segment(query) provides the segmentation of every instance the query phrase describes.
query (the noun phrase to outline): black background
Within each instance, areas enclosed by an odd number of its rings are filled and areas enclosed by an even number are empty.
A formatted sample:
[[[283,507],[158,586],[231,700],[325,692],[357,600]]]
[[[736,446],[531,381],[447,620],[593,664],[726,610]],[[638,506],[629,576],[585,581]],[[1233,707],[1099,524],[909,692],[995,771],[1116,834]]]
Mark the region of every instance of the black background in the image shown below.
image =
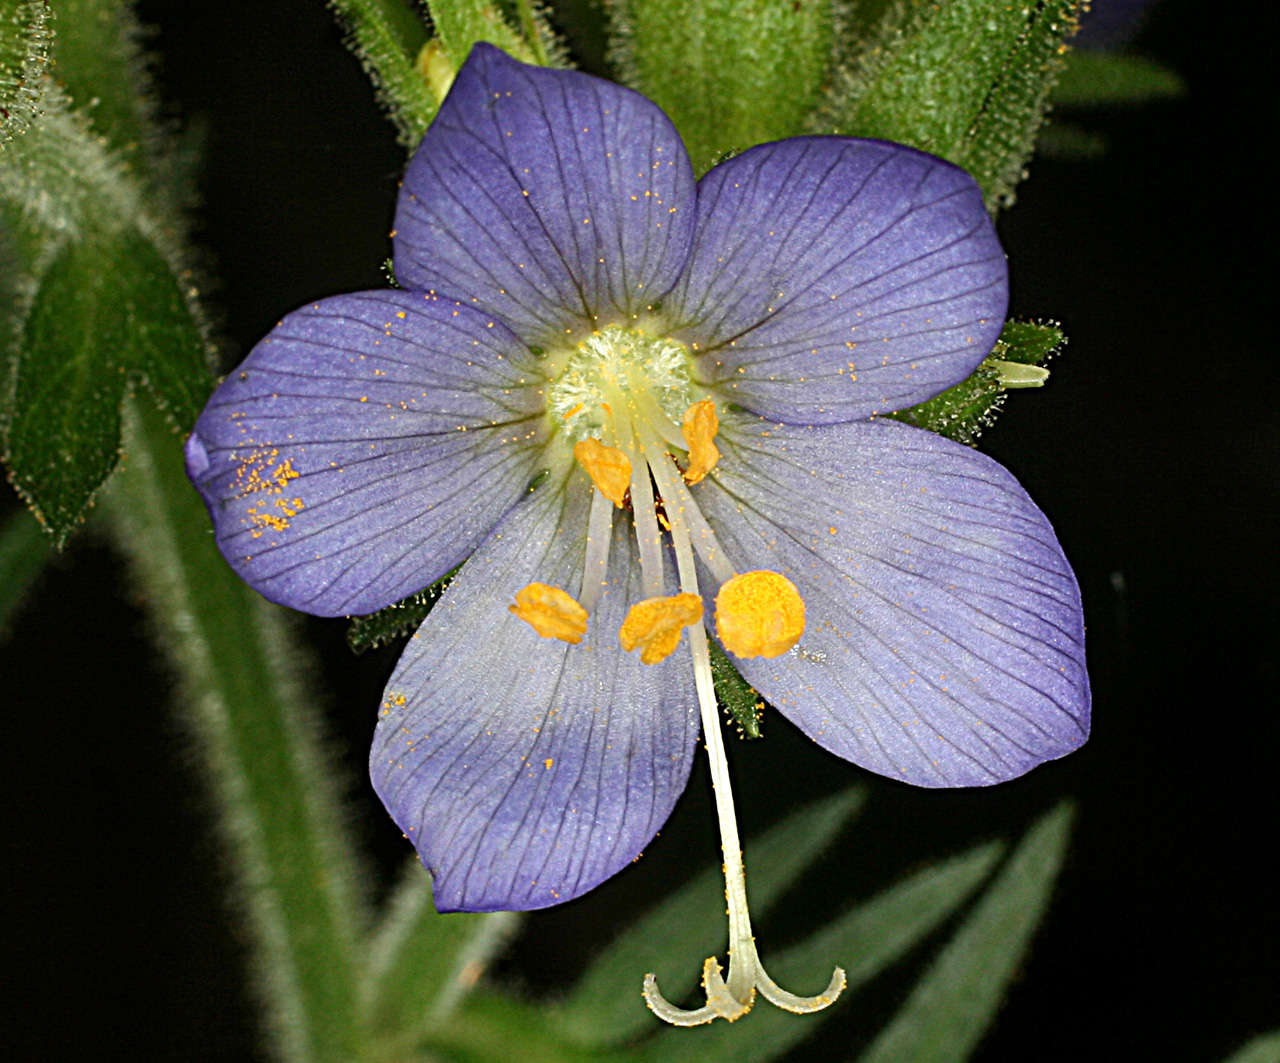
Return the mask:
[[[1096,724],[1085,750],[991,791],[927,792],[874,778],[819,751],[773,714],[764,741],[731,748],[745,829],[751,833],[805,800],[866,780],[873,790],[868,812],[760,932],[767,951],[925,862],[994,835],[1013,836],[1065,794],[1079,803],[1076,839],[1048,921],[976,1063],[1218,1060],[1252,1034],[1280,1026],[1277,810],[1277,443],[1272,238],[1262,235],[1274,178],[1262,170],[1259,95],[1266,60],[1244,17],[1211,17],[1205,4],[1174,0],[1159,8],[1134,47],[1180,69],[1191,87],[1185,101],[1084,120],[1111,140],[1102,162],[1037,161],[1000,227],[1012,264],[1014,313],[1062,320],[1071,342],[1043,391],[1015,393],[982,447],[1012,468],[1053,520],[1084,588]],[[4,910],[15,957],[5,981],[6,1035],[26,1059],[92,1058],[108,1050],[136,1060],[236,1063],[258,1059],[254,1011],[241,974],[245,946],[222,895],[227,881],[194,758],[167,706],[168,676],[146,641],[141,613],[112,554],[90,529],[48,575],[0,656],[9,901]],[[320,0],[145,0],[165,113],[208,131],[196,232],[212,281],[206,292],[233,362],[287,310],[321,295],[379,286],[402,154]],[[579,901],[532,916],[496,975],[532,995],[566,986],[610,933],[689,871],[717,858],[706,774],[699,768],[674,818],[640,864]],[[304,621],[321,652],[327,712],[348,768],[354,819],[384,882],[406,847],[363,780],[362,765],[394,649],[354,659],[344,647],[342,621]],[[845,1060],[899,1002],[909,980],[890,976],[796,1057]]]

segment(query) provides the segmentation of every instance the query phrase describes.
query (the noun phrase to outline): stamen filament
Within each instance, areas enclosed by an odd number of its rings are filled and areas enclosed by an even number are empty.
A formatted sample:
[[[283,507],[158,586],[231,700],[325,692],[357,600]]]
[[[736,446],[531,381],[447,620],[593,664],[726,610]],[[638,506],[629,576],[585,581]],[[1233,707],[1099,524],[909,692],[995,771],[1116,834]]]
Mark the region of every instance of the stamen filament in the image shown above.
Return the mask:
[[[642,435],[646,456],[663,497],[667,502],[668,519],[675,511],[689,524],[693,546],[720,584],[736,576],[735,568],[730,564],[715,535],[693,498],[682,477],[678,475],[666,451],[653,432]]]
[[[734,1022],[753,1007],[757,988],[773,1004],[798,1013],[818,1011],[833,1002],[845,986],[845,972],[837,966],[826,991],[814,997],[800,997],[779,988],[766,973],[757,954],[751,926],[745,884],[745,872],[711,669],[706,630],[700,623],[688,629],[702,725],[709,760],[722,843],[729,924],[729,975],[726,982],[714,957],[707,960],[702,971],[708,1005],[691,1011],[675,1007],[663,997],[652,974],[645,976],[643,993],[648,1005],[659,1017],[675,1025],[699,1025],[721,1017]],[[677,509],[669,515],[682,593],[698,594],[697,579],[684,511]]]
[[[607,572],[612,533],[612,523],[614,503],[594,488],[588,526],[587,541],[581,588],[578,598],[580,604],[589,613],[593,611],[607,583]]]

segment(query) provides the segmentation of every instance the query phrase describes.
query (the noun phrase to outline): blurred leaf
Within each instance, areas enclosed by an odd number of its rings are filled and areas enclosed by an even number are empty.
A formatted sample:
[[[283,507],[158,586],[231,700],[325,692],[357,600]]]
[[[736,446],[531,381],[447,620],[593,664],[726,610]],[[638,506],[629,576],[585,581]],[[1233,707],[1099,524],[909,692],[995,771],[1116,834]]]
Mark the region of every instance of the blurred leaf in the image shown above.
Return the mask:
[[[909,952],[956,911],[985,880],[1005,849],[999,842],[978,846],[963,855],[918,872],[844,915],[799,944],[765,960],[771,977],[785,988],[801,993],[820,990],[834,964],[845,967],[848,981],[839,1002],[817,1014],[795,1015],[759,1000],[750,1015],[734,1024],[718,1022],[690,1029],[663,1028],[646,1048],[645,1063],[680,1063],[692,1059],[722,1059],[740,1063],[760,1063],[779,1057],[790,1047],[816,1032],[817,1027],[854,996],[859,988]]]
[[[1042,127],[1037,135],[1036,150],[1043,157],[1071,160],[1089,160],[1099,158],[1106,154],[1108,143],[1104,135],[1081,127],[1072,123],[1064,123],[1054,120]]]
[[[1005,0],[955,0],[946,4],[918,0],[902,7],[894,6],[862,52],[858,64],[839,76],[813,129],[892,140],[936,154],[968,169],[981,185],[989,210],[1007,203],[1033,146],[1034,136],[1043,119],[1048,93],[1061,67],[1064,41],[1075,31],[1079,0],[1040,0],[1012,5]]]
[[[399,132],[401,142],[411,149],[417,145],[436,113],[438,101],[417,63],[428,40],[426,29],[406,0],[330,0],[331,6],[351,33],[347,44],[361,61]]]
[[[67,242],[44,273],[23,328],[8,443],[8,461],[14,482],[59,546],[83,517],[96,491],[115,466],[120,454],[120,405],[130,379],[143,380],[178,425],[193,424],[212,384],[204,358],[204,342],[169,266],[146,238],[130,229],[112,236]]]
[[[711,666],[716,696],[722,710],[736,725],[740,736],[751,739],[760,738],[762,734],[760,725],[764,710],[764,700],[739,672],[714,639],[708,638],[707,642],[710,650]]]
[[[657,103],[672,119],[684,139],[697,173],[702,173],[726,153],[800,133],[827,77],[832,50],[832,8],[828,0],[712,0],[695,4],[682,0],[617,0],[612,6],[615,60],[625,81]]]
[[[565,1040],[561,1032],[554,1027],[544,1006],[526,1004],[508,997],[490,993],[476,993],[471,996],[448,1023],[432,1030],[423,1041],[429,1048],[439,1050],[451,1061],[458,1063],[605,1063],[625,1063],[636,1058],[632,1053],[614,1051],[602,1052]]]
[[[25,133],[40,112],[42,99],[48,83],[47,74],[53,37],[51,27],[52,14],[47,0],[0,0],[0,149],[15,136]]]
[[[1066,337],[1056,325],[1026,322],[1007,321],[991,353],[968,378],[924,403],[890,415],[900,421],[930,430],[964,444],[972,444],[984,428],[990,426],[1004,398],[1006,375],[1002,374],[1002,362],[1035,365],[1047,359],[1066,343]]]
[[[587,1044],[616,1044],[637,1036],[653,1022],[639,993],[644,973],[654,972],[670,999],[679,1000],[696,985],[705,958],[722,951],[726,938],[725,924],[716,916],[724,910],[724,879],[719,865],[703,872],[627,929],[599,956],[559,1008],[555,1024],[572,1037]],[[823,852],[866,799],[860,787],[805,807],[746,844],[744,857],[748,873],[748,887],[753,913],[762,918],[786,889]]]
[[[363,1019],[385,1048],[389,1057],[407,1058],[430,1024],[452,1011],[467,991],[478,982],[488,961],[517,928],[520,918],[517,913],[465,914],[439,915],[434,908],[430,876],[416,858],[410,861],[386,906],[385,914],[370,938],[360,979],[359,999]]]
[[[461,566],[460,565],[423,590],[409,596],[375,613],[352,618],[347,634],[348,645],[357,654],[388,643],[417,629],[436,603]]]
[[[857,1063],[963,1063],[977,1045],[998,1011],[1007,989],[1048,906],[1067,847],[1072,814],[1070,805],[1063,803],[1036,823],[926,975],[920,980],[897,1015],[870,1046]]]
[[[1176,72],[1154,61],[1137,56],[1091,51],[1074,51],[1067,58],[1066,64],[1052,92],[1052,101],[1055,106],[1076,108],[1130,106],[1163,99],[1177,98],[1186,91],[1185,82]]]
[[[1280,1063],[1280,1029],[1271,1033],[1260,1036],[1251,1041],[1228,1059],[1224,1063]]]
[[[27,511],[19,510],[11,515],[0,528],[0,641],[5,637],[30,588],[44,569],[52,555],[49,544],[38,523]]]

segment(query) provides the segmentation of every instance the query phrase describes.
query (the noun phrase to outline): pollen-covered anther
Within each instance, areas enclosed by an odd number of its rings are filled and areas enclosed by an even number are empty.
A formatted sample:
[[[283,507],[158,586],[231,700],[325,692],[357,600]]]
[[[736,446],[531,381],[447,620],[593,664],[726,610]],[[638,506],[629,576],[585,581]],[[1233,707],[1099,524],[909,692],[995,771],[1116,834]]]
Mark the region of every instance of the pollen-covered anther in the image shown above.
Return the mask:
[[[720,458],[720,453],[713,440],[718,431],[719,422],[714,403],[711,399],[704,399],[692,404],[685,412],[682,427],[682,434],[688,447],[689,461],[683,476],[689,484],[697,484],[714,468]]]
[[[632,466],[630,459],[622,450],[604,445],[597,438],[587,438],[575,444],[574,455],[601,493],[618,507],[622,507],[625,496],[631,480]]]
[[[575,645],[581,641],[587,630],[588,612],[576,600],[563,590],[540,582],[534,582],[517,591],[515,604],[508,606],[510,612],[531,625],[539,636],[546,638],[556,638]]]
[[[727,650],[742,658],[758,657],[772,658],[784,654],[798,643],[805,629],[805,609],[804,602],[794,584],[781,574],[766,570],[756,570],[734,576],[722,585],[716,598],[715,618],[717,634]]]
[[[701,621],[703,614],[703,606],[700,596],[692,593],[683,593],[672,596],[646,599],[633,605],[619,631],[620,644],[628,652],[641,648],[641,663],[648,665],[659,663],[671,654],[678,645],[684,628]]]

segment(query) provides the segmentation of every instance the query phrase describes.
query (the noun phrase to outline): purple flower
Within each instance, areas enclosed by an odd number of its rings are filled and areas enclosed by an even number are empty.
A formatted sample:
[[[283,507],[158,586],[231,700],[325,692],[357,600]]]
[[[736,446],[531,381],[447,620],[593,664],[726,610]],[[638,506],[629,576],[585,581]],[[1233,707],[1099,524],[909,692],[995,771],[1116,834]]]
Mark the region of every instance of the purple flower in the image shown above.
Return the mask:
[[[267,598],[320,616],[375,612],[467,562],[407,648],[387,689],[370,763],[375,788],[432,873],[440,910],[535,909],[577,897],[633,861],[664,822],[685,785],[700,727],[710,744],[730,879],[732,964],[727,986],[708,960],[708,1008],[685,1014],[649,994],[664,1019],[693,1022],[744,1011],[756,988],[786,1007],[821,1007],[782,992],[755,961],[708,660],[708,626],[763,697],[829,751],[891,778],[929,787],[991,785],[1075,749],[1087,736],[1088,700],[1079,591],[1049,524],[1006,470],[973,450],[877,415],[915,405],[966,377],[992,348],[1007,311],[1007,264],[972,178],[942,160],[890,143],[830,137],[801,137],[750,149],[695,180],[682,142],[665,114],[633,91],[579,73],[530,68],[480,44],[462,70],[404,177],[394,231],[397,290],[322,299],[287,316],[217,391],[188,442],[188,463],[230,565]]]

